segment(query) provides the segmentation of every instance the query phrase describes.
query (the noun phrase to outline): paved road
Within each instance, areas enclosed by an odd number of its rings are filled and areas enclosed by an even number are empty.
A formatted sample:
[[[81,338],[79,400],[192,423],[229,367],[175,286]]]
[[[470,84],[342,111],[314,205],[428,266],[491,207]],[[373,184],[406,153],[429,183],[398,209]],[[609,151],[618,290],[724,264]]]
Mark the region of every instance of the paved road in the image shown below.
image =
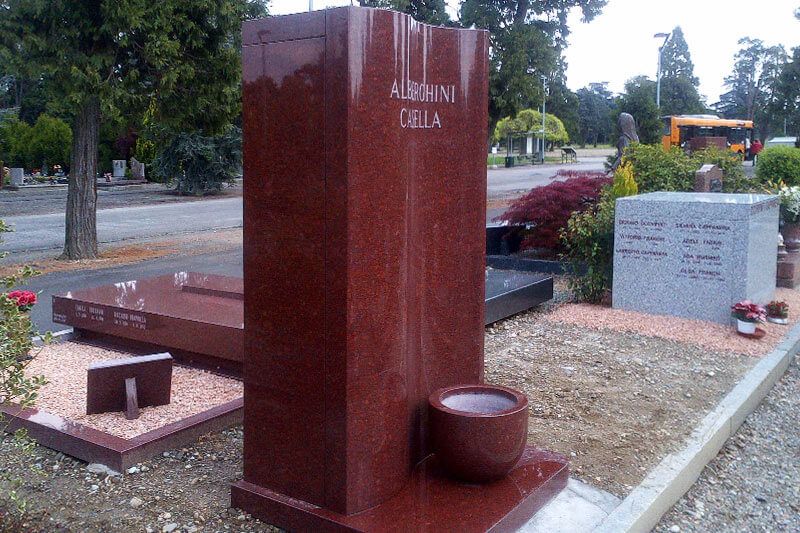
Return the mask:
[[[579,171],[603,171],[605,158],[600,157],[588,158],[582,158],[578,164],[554,165],[528,165],[510,168],[490,169],[487,176],[487,190],[490,198],[494,195],[521,190],[528,190],[534,187],[548,184],[553,180],[549,179],[555,175],[557,171],[561,169]]]
[[[0,189],[0,213],[3,217],[55,213],[64,213],[66,202],[66,185],[57,187],[25,188],[15,191],[7,189]],[[98,210],[120,207],[130,207],[138,205],[150,205],[164,203],[180,203],[206,200],[191,196],[180,196],[158,183],[98,188]],[[234,187],[225,189],[225,194],[237,195],[241,193],[241,183]]]
[[[215,229],[242,227],[242,197],[235,198],[215,199],[185,203],[152,205],[99,210],[97,214],[98,239],[101,244],[105,244],[127,240],[204,231]],[[14,231],[3,235],[2,249],[10,253],[52,250],[62,248],[64,236],[64,214],[46,214],[9,217],[5,217],[5,222],[13,227]]]
[[[31,317],[38,331],[58,331],[68,327],[51,321],[51,295],[84,288],[172,273],[179,271],[194,271],[242,277],[242,253],[240,249],[234,250],[189,256],[172,256],[133,264],[123,265],[105,269],[56,272],[31,279],[24,288],[39,292],[39,302],[32,310]]]

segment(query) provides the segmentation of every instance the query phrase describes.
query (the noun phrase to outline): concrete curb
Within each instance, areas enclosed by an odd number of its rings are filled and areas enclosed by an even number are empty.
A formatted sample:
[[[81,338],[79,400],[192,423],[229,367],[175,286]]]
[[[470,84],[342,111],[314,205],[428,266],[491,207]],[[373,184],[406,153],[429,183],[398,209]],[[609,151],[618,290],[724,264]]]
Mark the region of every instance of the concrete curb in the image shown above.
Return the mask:
[[[51,333],[52,343],[61,342],[71,340],[75,337],[74,330],[71,328],[66,329]],[[31,339],[34,346],[40,347],[45,345],[43,336],[36,336]]]
[[[784,372],[800,349],[800,324],[794,326],[785,339],[769,354],[759,361],[704,419],[694,430],[683,449],[664,458],[630,494],[595,528],[594,533],[648,532],[658,523],[662,516],[685,494],[698,478],[707,464],[714,459],[727,440],[736,432],[749,414],[753,412]]]

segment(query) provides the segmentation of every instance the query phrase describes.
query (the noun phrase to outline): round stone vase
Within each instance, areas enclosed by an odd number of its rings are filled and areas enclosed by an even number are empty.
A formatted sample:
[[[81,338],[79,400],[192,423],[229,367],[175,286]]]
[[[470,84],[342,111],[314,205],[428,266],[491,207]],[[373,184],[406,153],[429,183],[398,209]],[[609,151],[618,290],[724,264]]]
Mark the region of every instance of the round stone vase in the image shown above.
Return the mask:
[[[756,330],[756,322],[750,322],[737,319],[737,331],[741,333],[750,335],[755,334]]]
[[[432,446],[439,462],[449,475],[459,480],[474,483],[486,483],[502,478],[510,471],[519,460],[524,450],[527,438],[528,414],[528,401],[524,394],[509,388],[490,385],[460,385],[436,390],[429,397],[429,423]]]
[[[783,238],[786,249],[789,253],[796,253],[800,252],[800,223],[785,223],[780,227],[780,232]]]

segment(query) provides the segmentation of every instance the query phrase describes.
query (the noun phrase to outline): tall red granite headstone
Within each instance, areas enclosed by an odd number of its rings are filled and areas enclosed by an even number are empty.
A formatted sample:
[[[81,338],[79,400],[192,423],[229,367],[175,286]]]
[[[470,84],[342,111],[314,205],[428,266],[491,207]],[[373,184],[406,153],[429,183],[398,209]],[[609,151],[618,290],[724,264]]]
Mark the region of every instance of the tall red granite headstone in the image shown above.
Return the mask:
[[[289,530],[338,526],[369,530],[406,504],[395,503],[419,473],[414,468],[427,454],[427,396],[438,387],[483,381],[484,284],[488,35],[483,31],[430,27],[392,11],[350,7],[245,22],[243,32],[245,368],[244,479],[233,486],[232,504]],[[382,516],[357,526],[345,518],[371,509]]]

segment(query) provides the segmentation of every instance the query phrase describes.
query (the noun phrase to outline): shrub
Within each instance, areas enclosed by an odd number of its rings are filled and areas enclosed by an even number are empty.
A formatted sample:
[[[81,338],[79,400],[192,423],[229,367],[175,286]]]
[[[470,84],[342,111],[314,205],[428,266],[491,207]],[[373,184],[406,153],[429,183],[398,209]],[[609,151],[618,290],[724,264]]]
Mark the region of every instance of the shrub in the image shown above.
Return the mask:
[[[223,135],[212,137],[206,137],[199,133],[180,133],[160,151],[153,164],[154,171],[165,179],[168,184],[174,183],[178,193],[201,195],[210,191],[219,191],[224,183],[232,184],[241,165],[242,155],[241,130],[234,127]]]
[[[723,184],[723,192],[744,192],[752,189],[752,183],[746,178],[739,157],[731,151],[714,148],[708,148],[689,155],[675,146],[666,151],[659,145],[632,144],[625,151],[624,159],[632,165],[633,173],[641,193],[660,191],[693,191],[695,172],[704,164],[714,164],[720,167],[724,173]]]
[[[27,147],[29,145],[32,127],[26,123],[14,117],[4,118],[0,125],[0,159],[4,160],[6,165],[11,168],[26,167]]]
[[[62,120],[42,113],[38,118],[31,131],[26,153],[26,165],[30,168],[36,167],[51,168],[57,164],[64,166],[69,164],[72,140],[72,132],[70,126]]]
[[[637,194],[637,184],[634,180],[630,163],[624,163],[615,172],[612,186],[604,189],[599,203],[591,209],[573,214],[568,221],[565,229],[560,233],[564,251],[562,257],[570,275],[569,284],[574,296],[580,301],[592,303],[600,303],[611,288],[613,277],[613,258],[615,203],[618,198]]]
[[[758,156],[756,175],[761,182],[774,181],[772,182],[782,181],[789,186],[800,185],[800,149],[787,146],[777,146],[764,149]]]
[[[694,183],[694,172],[699,168],[693,160],[677,147],[673,147],[666,151],[659,145],[647,145],[639,143],[633,143],[626,150],[624,156],[625,161],[631,164],[635,178],[641,193],[660,191],[689,191],[693,189]]]
[[[583,211],[597,203],[602,188],[610,183],[610,179],[601,173],[578,173],[571,171],[567,172],[559,172],[556,177],[573,176],[563,181],[555,181],[545,186],[535,188],[525,195],[513,202],[509,209],[497,219],[510,223],[530,226],[521,244],[522,249],[543,248],[554,250],[560,249],[560,234],[573,213]]]

